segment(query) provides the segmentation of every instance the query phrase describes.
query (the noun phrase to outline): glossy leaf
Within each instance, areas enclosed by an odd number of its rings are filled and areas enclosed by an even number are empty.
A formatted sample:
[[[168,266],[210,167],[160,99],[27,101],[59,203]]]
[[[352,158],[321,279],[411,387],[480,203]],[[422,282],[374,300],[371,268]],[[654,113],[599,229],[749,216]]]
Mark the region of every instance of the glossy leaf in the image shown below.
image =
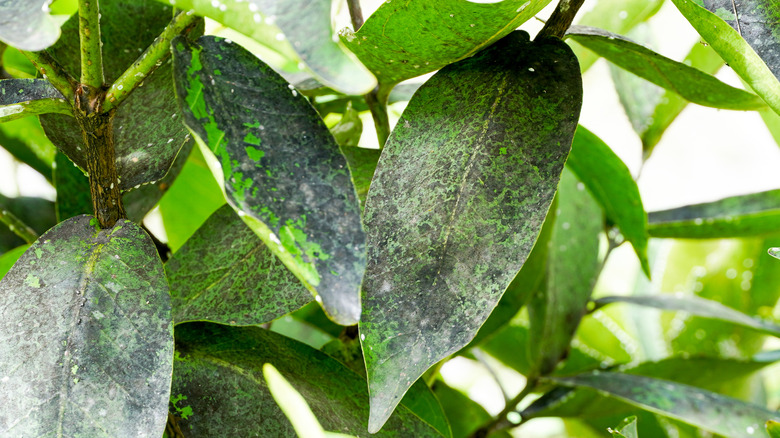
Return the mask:
[[[181,38],[174,42],[177,89],[187,125],[221,161],[228,201],[281,261],[313,292],[334,321],[347,325],[356,323],[360,315],[359,289],[365,264],[365,239],[361,226],[359,205],[344,157],[322,121],[306,99],[290,88],[285,80],[243,48],[228,41],[212,37],[203,37],[193,44]]]
[[[780,83],[773,73],[744,39],[721,18],[706,9],[693,0],[671,0],[699,34],[725,61],[776,113],[780,114]]]
[[[775,412],[732,398],[723,396],[684,384],[641,376],[610,372],[593,372],[570,377],[550,379],[558,384],[575,387],[587,387],[641,408],[691,424],[711,432],[727,436],[740,436],[758,434],[763,434],[761,426],[768,419],[779,418]]]
[[[26,117],[17,120],[0,123],[0,146],[10,153],[17,160],[28,165],[40,173],[48,180],[52,181],[52,167],[57,149],[45,135],[37,117]]]
[[[649,212],[648,217],[649,222],[648,231],[652,237],[702,238],[717,238],[751,236],[776,232],[780,227],[780,190],[769,191],[730,197],[707,203],[697,204],[661,211]]]
[[[636,416],[632,416],[624,419],[618,427],[617,425],[617,430],[609,429],[614,438],[638,438],[639,436],[637,429],[637,420]]]
[[[658,294],[654,295],[630,296],[612,296],[600,298],[595,301],[597,307],[616,302],[622,302],[651,307],[665,310],[682,311],[701,317],[722,320],[780,337],[780,326],[775,324],[755,319],[743,313],[715,301],[694,296],[681,296],[669,294]]]
[[[5,0],[0,5],[0,16],[3,20],[0,24],[0,41],[20,49],[30,51],[39,51],[45,49],[55,43],[60,35],[60,28],[48,13],[48,7],[53,0]]]
[[[0,256],[0,281],[21,256],[29,247],[31,245],[22,245],[18,247],[2,253]]]
[[[650,269],[647,257],[647,216],[644,209],[638,187],[626,165],[602,140],[582,126],[579,126],[574,138],[571,153],[567,162],[568,166],[586,186],[593,197],[601,206],[608,218],[617,225],[624,237],[632,244],[646,275],[650,276]]]
[[[171,300],[173,320],[177,323],[189,321],[205,320],[234,325],[252,325],[265,323],[301,307],[312,300],[311,295],[295,277],[258,238],[238,216],[230,206],[225,205],[216,211],[166,264],[166,273],[171,289]]]
[[[0,292],[5,298],[0,305],[0,390],[0,436],[42,436],[58,429],[63,436],[160,436],[165,426],[173,353],[173,336],[167,283],[155,247],[143,231],[133,223],[121,220],[111,229],[97,229],[93,217],[81,216],[61,223],[42,236],[19,260],[0,283]]]
[[[765,103],[757,96],[743,90],[732,87],[709,75],[693,68],[665,57],[623,37],[600,29],[581,26],[573,26],[567,31],[567,36],[615,64],[659,86],[675,92],[691,102],[710,107],[737,110],[756,110],[765,108]]]
[[[529,43],[527,34],[518,31],[470,59],[443,68],[417,91],[383,150],[366,205],[365,220],[368,236],[369,262],[363,287],[364,315],[360,324],[371,395],[370,432],[377,432],[410,385],[430,366],[470,342],[532,250],[552,199],[579,115],[581,84],[578,66],[569,48],[555,38]]]
[[[324,429],[365,436],[368,413],[368,399],[364,380],[330,357],[303,344],[257,327],[240,328],[201,323],[189,323],[176,326],[177,353],[172,394],[179,410],[187,406],[192,414],[178,421],[189,437],[238,436],[267,436],[282,437],[295,436],[291,426],[271,397],[261,375],[262,364],[269,363],[276,367],[305,399]],[[436,431],[402,406],[390,420],[386,429],[376,436],[383,437],[441,437]]]
[[[550,0],[508,0],[496,3],[486,4],[456,0],[441,0],[434,2],[422,0],[385,2],[369,17],[356,33],[346,29],[341,34],[342,40],[375,75],[381,84],[392,84],[437,70],[454,62],[471,56],[505,36],[543,9]]]
[[[569,351],[571,341],[582,317],[600,269],[599,252],[599,234],[603,228],[602,213],[597,203],[570,171],[564,171],[559,185],[557,198],[558,208],[556,221],[550,241],[546,277],[547,285],[541,292],[533,296],[529,304],[530,338],[528,354],[532,367],[528,374],[535,376],[546,375],[553,371],[559,362]]]
[[[437,380],[433,386],[434,393],[437,395],[448,418],[452,426],[453,438],[469,438],[479,428],[490,422],[492,418],[490,414],[480,405],[461,392],[445,384],[443,381]],[[498,431],[490,435],[496,438],[508,438],[511,436],[505,431]]]
[[[167,59],[157,70],[144,80],[144,85],[133,92],[117,110],[113,122],[116,162],[120,180],[120,187],[124,190],[155,182],[163,178],[171,167],[178,153],[190,139],[178,113],[171,73],[170,59]],[[127,2],[117,0],[100,0],[102,50],[105,55],[103,62],[106,82],[111,83],[119,77],[160,33],[172,17],[172,8],[150,0]],[[85,156],[81,131],[73,118],[62,115],[43,115],[40,120],[49,138],[75,163],[82,169],[86,168]],[[80,72],[80,47],[78,29],[79,16],[73,16],[63,25],[61,38],[50,50],[54,58],[69,72]]]
[[[261,23],[276,24],[284,34],[277,35],[277,39],[287,39],[303,61],[319,81],[330,87],[349,95],[361,95],[371,91],[376,85],[376,78],[350,54],[340,42],[334,41],[331,23],[331,2],[327,0],[287,0],[282,2],[271,0],[225,0],[218,2],[207,0],[176,0],[172,2],[178,8],[185,10],[193,10],[198,14],[210,18],[253,38],[263,41]],[[170,0],[160,0],[167,4]]]

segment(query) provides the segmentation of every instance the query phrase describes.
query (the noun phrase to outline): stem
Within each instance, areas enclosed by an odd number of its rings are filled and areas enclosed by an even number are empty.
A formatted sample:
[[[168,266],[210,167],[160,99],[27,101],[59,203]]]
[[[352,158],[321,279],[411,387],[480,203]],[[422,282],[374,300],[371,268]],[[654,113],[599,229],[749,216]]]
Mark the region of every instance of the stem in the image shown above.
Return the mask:
[[[79,0],[78,10],[79,16],[79,27],[81,54],[81,83],[93,89],[98,90],[103,86],[104,78],[101,44],[99,17],[99,7],[98,0]]]
[[[566,31],[569,29],[576,14],[584,2],[584,0],[560,0],[555,10],[536,37],[537,40],[545,37],[554,36],[562,39]]]
[[[507,415],[515,410],[517,405],[534,390],[539,380],[537,377],[529,377],[524,388],[517,396],[507,403],[503,411],[490,422],[475,431],[471,436],[471,438],[480,438],[487,437],[490,433],[494,431],[516,426],[507,420]]]
[[[102,106],[102,111],[108,111],[118,106],[133,90],[141,85],[145,79],[159,67],[164,59],[170,55],[170,44],[173,39],[195,23],[198,17],[190,12],[179,12],[166,27],[163,31],[139,57],[109,88]]]
[[[355,32],[357,32],[364,22],[361,8],[359,0],[347,0],[348,9],[350,14],[351,19]]]
[[[185,436],[182,432],[176,417],[169,412],[165,431],[169,438],[185,438]]]
[[[371,112],[374,122],[380,149],[383,148],[390,134],[390,129],[387,108],[387,104],[389,93],[393,86],[379,85],[373,90],[364,96],[366,102]]]
[[[36,231],[27,225],[9,211],[4,208],[0,210],[0,222],[4,223],[9,229],[11,231],[24,240],[26,243],[31,244],[39,237]]]
[[[472,349],[471,352],[481,365],[485,367],[485,368],[488,373],[496,383],[501,391],[504,398],[504,402],[508,404],[511,400],[511,399],[505,387],[501,383],[500,379],[497,372],[493,366],[489,363],[486,355],[481,349],[477,347]]]
[[[60,64],[46,51],[35,52],[21,51],[32,63],[38,71],[42,74],[43,78],[48,80],[64,97],[70,104],[74,104],[75,90],[78,85],[76,80],[68,74]]]

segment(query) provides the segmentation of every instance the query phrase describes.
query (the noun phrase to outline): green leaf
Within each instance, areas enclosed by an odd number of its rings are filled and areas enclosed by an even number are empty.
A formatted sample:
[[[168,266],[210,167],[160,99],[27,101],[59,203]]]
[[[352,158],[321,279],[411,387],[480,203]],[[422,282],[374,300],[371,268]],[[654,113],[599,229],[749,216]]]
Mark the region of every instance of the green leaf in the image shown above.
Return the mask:
[[[257,327],[238,328],[206,323],[189,323],[176,326],[177,356],[174,368],[173,401],[178,399],[178,410],[187,406],[192,414],[178,421],[189,437],[240,436],[265,436],[282,437],[295,436],[292,428],[272,398],[261,375],[262,365],[269,363],[276,367],[305,399],[324,428],[365,437],[368,414],[368,400],[364,379],[325,354],[303,344]],[[386,429],[377,437],[441,437],[436,431],[402,406],[390,420]]]
[[[351,102],[348,102],[345,108],[344,112],[340,121],[330,129],[330,131],[337,143],[342,147],[357,147],[363,130],[363,125],[359,116],[359,112],[354,109]]]
[[[167,174],[180,150],[190,140],[186,129],[181,122],[176,102],[169,59],[144,80],[144,85],[135,90],[117,110],[113,123],[116,163],[120,181],[120,188],[126,190],[159,181]],[[110,55],[103,58],[106,84],[115,81],[160,33],[172,17],[172,8],[150,0],[127,2],[119,0],[100,0],[102,52]],[[71,117],[60,115],[43,115],[40,120],[47,135],[68,157],[82,169],[86,169],[86,161],[81,130]],[[78,28],[79,16],[73,16],[63,26],[62,38],[50,49],[52,56],[69,72],[80,72],[80,46]]]
[[[684,384],[641,376],[620,373],[593,371],[595,372],[564,378],[554,378],[549,380],[559,384],[572,387],[585,387],[592,388],[602,393],[643,409],[676,419],[709,431],[726,436],[743,436],[757,434],[762,435],[761,425],[769,418],[779,418],[776,413],[760,406],[747,403],[740,400],[720,395]]]
[[[433,386],[433,390],[440,401],[443,408],[446,413],[452,427],[453,434],[453,438],[469,438],[478,429],[492,420],[492,416],[480,405],[461,392],[447,385],[442,380],[437,380]],[[508,438],[511,436],[505,431],[495,432],[490,436],[497,438]]]
[[[359,327],[368,371],[371,400],[370,432],[377,432],[411,384],[430,366],[470,342],[532,250],[553,197],[571,143],[580,109],[581,83],[578,66],[570,49],[557,38],[529,43],[527,33],[516,32],[473,57],[440,70],[418,90],[384,148],[364,211],[368,236],[369,262],[363,286],[364,313]]]
[[[268,322],[301,307],[312,300],[311,295],[292,274],[255,235],[230,206],[225,205],[214,213],[167,263],[165,267],[171,290],[172,315],[175,323],[190,321],[205,320],[234,325],[253,325]]]
[[[547,286],[532,297],[529,304],[530,336],[528,355],[532,367],[528,374],[535,376],[546,375],[552,372],[569,350],[571,341],[582,317],[600,269],[599,249],[599,235],[603,228],[603,216],[596,202],[571,172],[564,170],[558,189],[558,210],[555,224],[549,244],[546,278]]]
[[[773,73],[744,39],[722,19],[698,4],[693,0],[671,0],[699,34],[725,61],[775,112],[780,114],[780,83]]]
[[[52,170],[56,148],[46,136],[37,117],[26,117],[17,120],[0,123],[0,145],[12,155],[15,159],[28,165],[40,173],[48,180],[52,180]]]
[[[28,116],[49,113],[58,113],[72,116],[71,107],[65,101],[62,95],[45,79],[2,79],[0,83],[0,123],[16,120]]]
[[[68,157],[61,153],[57,153],[55,159],[54,178],[54,186],[57,190],[56,201],[56,211],[57,221],[60,222],[66,219],[80,215],[93,213],[93,208],[89,180],[82,170],[77,167]]]
[[[724,305],[719,302],[691,295],[687,296],[667,294],[657,294],[653,295],[631,296],[612,296],[600,298],[594,301],[598,307],[611,303],[622,302],[674,311],[683,311],[701,317],[716,319],[760,331],[767,334],[780,337],[780,326],[775,324],[755,319],[743,313]]]
[[[197,14],[208,17],[259,41],[263,41],[263,27],[257,23],[272,23],[279,27],[285,35],[277,34],[277,39],[287,39],[303,61],[321,83],[349,95],[360,95],[368,93],[376,86],[376,80],[370,72],[353,57],[340,42],[334,40],[331,24],[331,0],[287,0],[282,2],[271,0],[224,0],[219,3],[208,0],[172,0],[176,7],[185,10],[194,10]],[[170,0],[160,0],[167,4]]]
[[[356,147],[342,147],[341,150],[345,157],[349,168],[351,177],[361,204],[361,208],[364,208],[370,185],[376,170],[377,165],[382,151],[375,149],[371,149]]]
[[[636,416],[632,416],[624,419],[618,427],[617,425],[617,430],[609,430],[612,434],[614,438],[640,438],[637,429],[637,420]]]
[[[0,5],[0,16],[4,17],[0,25],[0,41],[20,49],[30,51],[39,51],[45,49],[55,43],[60,35],[60,28],[48,13],[48,7],[52,0],[5,0]]]
[[[715,201],[648,213],[648,230],[650,235],[654,237],[697,238],[701,239],[752,236],[776,232],[780,227],[780,189],[731,197]]]
[[[356,324],[360,315],[359,289],[365,264],[365,238],[360,221],[360,208],[345,160],[334,140],[312,106],[281,77],[243,48],[228,41],[212,37],[203,37],[195,44],[180,38],[174,41],[175,77],[186,124],[199,139],[221,161],[228,201],[281,261],[309,288],[336,322],[347,325]]]
[[[756,95],[727,85],[714,77],[682,63],[676,62],[621,36],[600,29],[581,26],[572,26],[567,32],[567,36],[615,64],[657,85],[674,92],[691,102],[710,107],[737,110],[756,110],[765,108],[765,103]]]
[[[566,163],[588,189],[594,198],[601,206],[607,217],[617,225],[623,235],[632,245],[641,263],[642,268],[646,275],[650,276],[650,269],[647,257],[647,216],[644,209],[638,187],[626,165],[602,140],[582,126],[579,126],[574,138],[571,153]]]
[[[507,35],[544,8],[550,0],[508,0],[496,3],[486,4],[457,0],[441,0],[434,2],[423,0],[385,2],[370,16],[355,34],[347,28],[341,32],[341,37],[348,47],[376,76],[381,84],[393,84],[440,69],[444,66],[471,56]]]
[[[11,268],[21,256],[31,245],[22,245],[18,247],[0,254],[0,280],[4,277]]]
[[[772,420],[768,420],[766,423],[766,429],[768,433],[771,438],[780,438],[780,422]]]
[[[38,235],[42,234],[57,223],[54,205],[51,201],[36,197],[6,197],[0,193],[0,209],[8,211],[26,225],[32,228]],[[0,225],[0,253],[18,247],[26,242],[18,236],[4,225]]]
[[[167,282],[155,247],[141,228],[121,219],[112,229],[98,229],[94,217],[80,216],[59,224],[36,241],[0,282],[0,292],[5,298],[0,304],[0,399],[0,436],[44,436],[58,430],[64,436],[160,436],[165,426],[173,353],[173,334]]]

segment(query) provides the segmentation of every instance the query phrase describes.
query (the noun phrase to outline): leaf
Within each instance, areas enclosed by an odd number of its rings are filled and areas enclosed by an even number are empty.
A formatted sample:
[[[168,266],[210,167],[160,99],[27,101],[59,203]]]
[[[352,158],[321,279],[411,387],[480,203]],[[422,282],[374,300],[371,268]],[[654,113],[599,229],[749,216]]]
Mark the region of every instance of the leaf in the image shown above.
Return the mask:
[[[72,116],[70,105],[66,103],[62,95],[45,79],[2,79],[0,83],[0,122],[12,121],[23,117],[47,113],[60,113]]]
[[[691,0],[671,0],[699,34],[752,89],[776,112],[780,114],[780,83],[761,58],[740,35],[719,17]]]
[[[361,204],[361,208],[364,208],[370,185],[376,170],[381,153],[380,149],[371,149],[356,147],[342,147],[341,150],[347,161],[351,177]]]
[[[370,72],[358,62],[353,57],[340,42],[334,40],[331,24],[331,2],[327,0],[288,0],[281,2],[270,0],[224,0],[220,3],[204,0],[173,0],[176,7],[185,10],[193,10],[198,14],[213,19],[250,37],[262,41],[261,28],[258,23],[276,24],[284,34],[277,35],[277,39],[287,39],[303,61],[320,82],[349,95],[361,95],[370,92],[376,85],[376,80]],[[170,0],[160,0],[167,4]]]
[[[60,28],[48,13],[48,7],[53,0],[5,0],[0,5],[0,16],[5,17],[0,24],[0,41],[20,49],[30,51],[39,51],[45,49],[55,43],[60,35]]]
[[[626,165],[602,140],[582,126],[579,126],[574,138],[571,153],[566,163],[587,188],[594,198],[601,206],[607,217],[617,225],[626,239],[631,243],[641,263],[642,268],[646,275],[650,276],[650,269],[647,257],[647,216],[644,209],[638,187]]]
[[[528,375],[537,376],[549,374],[566,355],[580,320],[585,313],[587,303],[600,270],[599,249],[599,235],[604,226],[600,208],[582,184],[568,171],[564,171],[558,188],[556,221],[549,244],[546,278],[547,286],[532,297],[529,304],[530,336],[528,355],[532,366]]]
[[[272,363],[306,400],[324,428],[365,437],[368,406],[365,381],[332,358],[303,344],[257,327],[238,328],[206,323],[189,323],[176,326],[177,354],[174,369],[173,400],[179,399],[178,409],[188,405],[191,415],[178,421],[189,437],[240,436],[267,436],[280,437],[295,436],[292,428],[271,397],[261,375],[262,365]],[[400,408],[390,420],[387,428],[377,437],[441,437],[436,431],[404,408]]]
[[[0,280],[2,279],[21,256],[29,247],[31,245],[22,245],[18,247],[2,253],[0,256]]]
[[[393,84],[440,69],[449,64],[469,57],[504,37],[540,11],[548,4],[550,0],[510,0],[489,4],[483,4],[458,0],[440,0],[436,2],[421,0],[385,2],[370,16],[355,34],[347,28],[341,32],[341,39],[347,46],[376,76],[381,84]]]
[[[174,89],[171,79],[171,67],[169,59],[156,70],[119,107],[113,120],[116,162],[121,189],[126,190],[161,180],[170,169],[178,153],[189,140],[186,128],[182,125],[176,103]],[[172,17],[172,8],[150,0],[127,2],[117,0],[100,0],[102,52],[111,56],[104,56],[105,83],[112,83],[130,66],[147,46],[160,34]],[[40,120],[47,135],[68,157],[82,169],[87,168],[81,131],[72,118],[61,115],[43,115]],[[78,28],[78,16],[74,15],[62,27],[62,37],[50,50],[52,55],[68,72],[80,72],[80,48]]]
[[[726,198],[715,201],[648,213],[648,230],[651,236],[657,237],[700,238],[698,239],[752,236],[776,232],[780,226],[780,189]]]
[[[357,147],[362,133],[363,127],[359,114],[352,106],[351,102],[348,102],[340,121],[330,129],[330,131],[337,143],[342,147],[346,146]]]
[[[768,433],[771,438],[780,438],[780,422],[772,420],[768,420],[765,425]]]
[[[56,190],[56,212],[57,222],[80,215],[93,213],[93,208],[89,180],[82,170],[77,167],[68,157],[61,153],[57,153],[55,159],[54,178],[54,186]]]
[[[32,228],[38,235],[42,234],[57,223],[55,215],[54,206],[52,202],[38,197],[17,197],[11,198],[0,194],[0,209],[7,210],[25,224]],[[18,247],[26,242],[18,236],[4,225],[0,225],[0,253]]]
[[[739,436],[760,434],[760,425],[770,418],[779,418],[776,413],[762,407],[720,395],[691,386],[664,380],[620,373],[593,371],[595,372],[564,378],[549,379],[558,384],[573,387],[586,387],[595,389],[601,393],[649,411],[680,420],[711,432],[727,436]]]
[[[471,58],[442,69],[417,91],[383,150],[365,209],[365,222],[368,235],[369,261],[363,285],[363,314],[360,331],[368,371],[371,400],[370,432],[377,432],[411,384],[430,366],[467,344],[472,339],[530,253],[550,205],[568,152],[580,109],[581,81],[577,64],[569,48],[555,38],[529,43],[527,34],[519,31]]]
[[[600,29],[581,26],[572,26],[567,32],[567,36],[615,64],[659,86],[675,92],[691,102],[710,107],[737,110],[757,110],[765,107],[765,103],[757,96],[740,89],[734,88],[707,74],[681,63],[674,61],[623,37]]]
[[[36,117],[26,117],[17,120],[0,123],[0,145],[16,159],[28,165],[40,173],[48,180],[52,181],[52,167],[57,149],[46,136]]]
[[[321,119],[305,98],[289,88],[289,84],[271,69],[238,45],[213,37],[203,37],[195,44],[180,38],[174,41],[175,77],[186,124],[221,161],[228,201],[271,250],[312,292],[335,321],[344,325],[356,324],[360,314],[359,289],[365,264],[365,237],[361,227],[359,203],[350,179],[347,163]]]
[[[292,274],[272,253],[237,215],[230,206],[225,205],[216,211],[166,264],[166,273],[171,289],[171,300],[173,320],[177,323],[189,321],[205,320],[234,325],[253,325],[268,322],[301,307],[312,300],[311,295]]]
[[[656,294],[654,295],[630,296],[612,296],[600,298],[594,301],[597,307],[616,302],[622,302],[652,307],[664,310],[683,311],[701,317],[721,320],[760,331],[767,334],[780,337],[780,326],[775,324],[755,319],[743,313],[724,305],[719,302],[694,296],[687,296],[667,294]]]
[[[470,438],[475,431],[492,420],[492,416],[480,405],[461,392],[447,385],[442,380],[436,380],[433,386],[433,390],[439,399],[452,427],[453,433],[453,438]],[[505,431],[494,432],[491,436],[497,438],[508,438],[511,436]]]
[[[636,416],[632,416],[624,419],[621,423],[617,430],[609,429],[614,438],[637,438],[639,437],[637,429],[637,420]]]
[[[0,385],[0,436],[42,436],[57,431],[64,436],[160,436],[165,426],[173,352],[172,324],[167,283],[154,245],[137,225],[121,219],[112,229],[97,229],[95,218],[80,216],[61,223],[39,238],[19,260],[0,283],[0,292],[5,298],[0,304]]]

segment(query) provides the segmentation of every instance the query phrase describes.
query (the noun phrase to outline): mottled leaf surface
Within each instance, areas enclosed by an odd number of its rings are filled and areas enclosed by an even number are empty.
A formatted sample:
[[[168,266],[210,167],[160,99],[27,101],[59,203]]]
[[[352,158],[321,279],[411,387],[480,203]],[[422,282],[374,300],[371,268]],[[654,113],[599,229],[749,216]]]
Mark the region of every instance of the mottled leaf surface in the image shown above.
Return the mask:
[[[381,84],[391,84],[434,71],[456,61],[469,57],[510,33],[545,7],[550,0],[508,0],[486,4],[457,0],[441,0],[434,2],[423,0],[385,2],[371,15],[357,32],[346,29],[342,31],[341,37],[348,47],[376,76]]]
[[[421,87],[410,102],[383,151],[365,208],[365,221],[368,235],[369,261],[363,288],[363,316],[360,325],[371,393],[371,432],[379,429],[408,388],[430,366],[470,342],[532,250],[553,197],[571,143],[581,105],[581,81],[578,67],[570,48],[555,38],[530,43],[526,33],[516,32],[476,56],[444,68]]]
[[[190,140],[179,117],[171,75],[170,59],[166,59],[123,103],[117,110],[113,123],[116,163],[122,189],[129,189],[144,184],[158,181],[165,176],[183,145]],[[160,33],[172,18],[171,7],[149,0],[126,2],[118,0],[101,0],[101,35],[103,44],[105,81],[109,84],[119,77]],[[82,134],[72,117],[61,115],[46,115],[41,117],[41,122],[48,136],[70,159],[82,168],[86,168]],[[80,69],[80,47],[78,31],[78,16],[74,15],[63,25],[61,38],[50,50],[56,60],[76,76]]]
[[[55,43],[60,35],[60,28],[48,13],[48,7],[52,0],[4,0],[0,5],[0,41],[20,49],[30,51],[39,51],[45,49]]]
[[[189,437],[251,436],[296,437],[294,431],[268,392],[261,371],[263,364],[269,363],[276,367],[304,398],[325,429],[366,437],[368,413],[368,399],[364,380],[334,359],[304,344],[257,327],[238,328],[206,323],[189,323],[176,326],[177,358],[175,362],[172,396],[180,410],[188,406],[192,414],[178,421]],[[433,428],[402,407],[391,419],[379,437],[442,437]]]
[[[155,247],[141,228],[122,219],[111,229],[97,229],[91,216],[80,216],[59,224],[36,241],[0,283],[0,292],[5,298],[0,304],[0,384],[0,436],[39,437],[58,431],[64,436],[161,436],[165,424],[173,357],[173,338],[168,287]]]
[[[649,222],[648,231],[652,237],[699,238],[714,238],[737,237],[766,234],[776,232],[780,227],[780,189],[763,192],[731,197],[711,202],[680,207],[668,210],[649,212],[648,217]]]
[[[623,235],[632,245],[640,261],[643,270],[648,276],[650,268],[647,256],[647,215],[644,210],[638,187],[627,166],[600,138],[580,125],[574,137],[571,153],[566,163],[588,189],[594,198],[601,206],[607,217],[617,225]]]
[[[312,296],[290,271],[283,265],[238,216],[230,206],[225,205],[216,211],[165,265],[171,291],[172,316],[176,324],[188,321],[205,320],[234,325],[252,325],[265,323],[301,307],[312,300]]]
[[[586,305],[599,272],[600,262],[598,253],[599,235],[603,228],[603,217],[600,207],[590,194],[571,172],[566,170],[562,175],[558,188],[556,221],[549,243],[546,279],[546,287],[533,296],[528,306],[530,323],[529,358],[532,366],[529,374],[536,376],[550,374],[569,350],[572,338],[586,309]]]
[[[5,79],[0,81],[0,106],[16,104],[27,101],[46,99],[62,99],[63,97],[51,84],[48,80],[42,79]]]
[[[567,32],[567,36],[615,64],[657,85],[675,92],[691,102],[710,107],[737,110],[755,110],[765,108],[765,103],[757,96],[743,90],[732,87],[709,75],[682,63],[676,62],[619,35],[600,29],[582,26],[573,26]]]
[[[334,41],[334,33],[331,24],[331,10],[332,2],[328,0],[225,0],[218,2],[207,0],[159,0],[166,4],[170,3],[183,10],[193,10],[198,14],[208,17],[259,41],[264,41],[263,27],[257,23],[275,24],[284,33],[277,35],[277,39],[287,39],[303,61],[320,82],[349,95],[362,95],[372,90],[376,85],[376,80],[371,73],[351,55],[340,41]]]
[[[760,406],[747,403],[740,400],[720,395],[684,384],[641,376],[612,372],[595,372],[564,378],[551,379],[556,383],[567,386],[592,388],[601,393],[658,414],[674,418],[712,432],[726,436],[768,436],[762,426],[767,419],[780,418],[776,413]]]
[[[356,324],[360,315],[359,289],[365,265],[365,239],[360,220],[360,208],[345,160],[333,138],[311,105],[270,68],[240,46],[219,38],[203,37],[195,44],[181,38],[174,41],[174,49],[177,89],[187,125],[221,161],[228,201],[281,261],[313,292],[334,321],[347,325]]]

